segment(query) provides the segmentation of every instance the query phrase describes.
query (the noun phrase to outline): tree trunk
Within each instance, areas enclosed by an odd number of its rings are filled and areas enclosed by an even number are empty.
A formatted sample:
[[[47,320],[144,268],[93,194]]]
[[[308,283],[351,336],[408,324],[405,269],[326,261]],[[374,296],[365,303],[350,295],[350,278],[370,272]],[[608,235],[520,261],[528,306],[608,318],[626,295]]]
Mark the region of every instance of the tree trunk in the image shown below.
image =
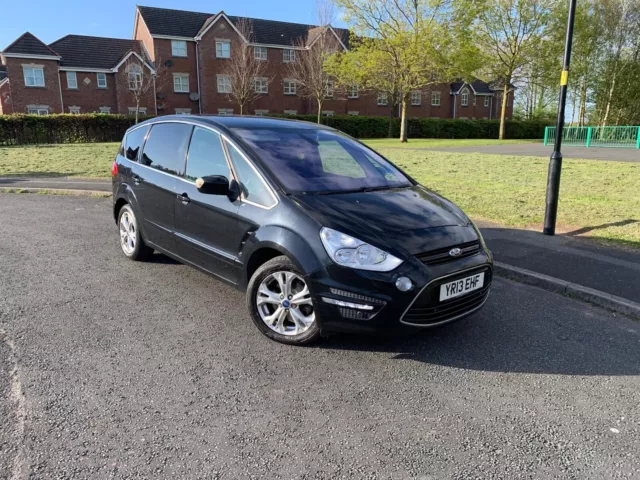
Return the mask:
[[[322,103],[318,98],[317,100],[317,107],[318,105],[317,114],[317,123],[320,124],[321,122],[322,104]]]
[[[393,136],[393,120],[394,116],[393,114],[394,110],[394,106],[392,104],[389,110],[388,134],[388,138],[392,138]]]
[[[505,131],[505,119],[506,113],[507,103],[509,88],[509,81],[506,81],[503,89],[503,93],[501,111],[500,120],[499,139],[502,140],[504,139]]]
[[[140,103],[139,99],[136,99],[136,103],[135,118],[135,124],[137,124],[139,120],[139,103]]]
[[[243,107],[244,107],[243,103],[239,103],[240,111],[240,115],[243,115]]]
[[[607,121],[609,116],[613,95],[615,89],[616,77],[616,70],[614,69],[613,75],[610,88],[608,94],[606,106],[604,115],[602,121],[602,126],[606,126]]]
[[[571,120],[570,125],[572,126],[575,124],[576,108],[577,95],[574,93],[572,93],[572,98],[571,96],[572,104]]]
[[[407,142],[407,118],[406,114],[407,106],[407,98],[403,97],[401,101],[401,116],[400,137],[400,141],[403,143]]]
[[[579,112],[578,118],[579,126],[584,126],[585,122],[586,111],[586,106],[587,84],[587,76],[585,75],[582,80],[581,91],[580,93]]]

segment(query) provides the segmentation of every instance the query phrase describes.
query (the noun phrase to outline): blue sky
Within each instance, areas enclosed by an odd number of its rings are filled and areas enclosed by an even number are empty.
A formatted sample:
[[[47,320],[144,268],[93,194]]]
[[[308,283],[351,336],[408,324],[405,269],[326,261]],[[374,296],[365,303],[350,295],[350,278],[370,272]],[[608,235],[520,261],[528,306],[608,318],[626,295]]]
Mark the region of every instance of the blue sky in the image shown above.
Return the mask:
[[[244,16],[301,23],[314,23],[315,11],[314,0],[245,0],[241,1],[225,0],[214,1],[196,0],[109,0],[101,2],[88,2],[84,0],[66,0],[62,1],[42,0],[4,2],[1,13],[2,17],[0,32],[0,49],[4,49],[25,31],[29,31],[46,43],[50,43],[69,33],[120,38],[131,38],[136,4],[211,13],[216,13],[222,10],[231,15]],[[338,20],[335,25],[343,26]]]

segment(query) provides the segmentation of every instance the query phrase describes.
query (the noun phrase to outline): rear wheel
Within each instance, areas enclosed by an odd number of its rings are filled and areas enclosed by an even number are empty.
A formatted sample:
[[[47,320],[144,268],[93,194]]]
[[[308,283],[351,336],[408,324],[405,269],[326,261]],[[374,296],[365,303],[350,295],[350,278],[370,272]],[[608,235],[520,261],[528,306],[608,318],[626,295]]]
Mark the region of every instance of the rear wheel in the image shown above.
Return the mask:
[[[288,344],[301,345],[313,342],[320,337],[320,331],[310,290],[302,274],[286,256],[280,256],[266,262],[252,275],[247,293],[247,303],[253,321],[261,332],[270,338],[279,342]]]
[[[123,253],[129,258],[136,261],[143,261],[148,259],[154,251],[145,244],[140,231],[138,227],[138,223],[132,208],[127,204],[120,209],[118,216],[118,222],[120,237],[120,243]]]

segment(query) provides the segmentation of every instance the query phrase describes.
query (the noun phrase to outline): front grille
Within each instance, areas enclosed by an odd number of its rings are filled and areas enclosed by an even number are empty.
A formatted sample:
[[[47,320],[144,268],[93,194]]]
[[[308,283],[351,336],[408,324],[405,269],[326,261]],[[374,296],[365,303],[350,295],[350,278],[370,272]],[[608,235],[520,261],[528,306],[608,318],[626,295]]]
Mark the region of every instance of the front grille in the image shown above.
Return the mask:
[[[477,241],[470,242],[439,249],[417,255],[417,257],[424,265],[431,266],[445,263],[474,255],[480,252],[480,242]],[[453,248],[458,248],[461,250],[461,254],[457,256],[452,256],[448,254]]]
[[[491,269],[486,268],[465,272],[455,276],[448,277],[429,286],[422,291],[401,320],[404,323],[419,325],[432,325],[456,318],[481,306],[488,296],[491,282]],[[485,272],[484,286],[480,289],[449,300],[439,301],[440,285],[462,278],[465,278],[480,272]]]

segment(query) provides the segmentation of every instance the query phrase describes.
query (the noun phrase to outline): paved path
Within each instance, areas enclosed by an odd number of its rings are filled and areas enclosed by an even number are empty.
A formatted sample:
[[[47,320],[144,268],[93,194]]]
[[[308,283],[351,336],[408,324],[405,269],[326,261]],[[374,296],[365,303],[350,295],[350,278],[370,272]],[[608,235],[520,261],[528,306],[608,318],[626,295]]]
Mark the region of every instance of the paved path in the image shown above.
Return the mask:
[[[108,199],[61,196],[0,194],[0,327],[7,333],[0,340],[0,395],[7,392],[7,381],[17,393],[9,406],[0,402],[0,478],[136,478],[405,479],[476,478],[640,478],[640,324],[542,290],[498,279],[486,307],[468,320],[409,338],[383,339],[336,336],[312,348],[292,348],[273,343],[257,332],[247,315],[242,294],[195,270],[157,255],[151,263],[132,263],[121,254]],[[7,366],[17,362],[17,376],[10,380]]]
[[[520,156],[536,156],[549,158],[553,148],[550,146],[545,147],[542,143],[524,143],[522,144],[512,144],[485,146],[453,147],[429,148],[418,148],[416,149],[450,152],[478,153]],[[573,158],[630,162],[640,162],[640,150],[633,148],[574,147],[568,146],[562,148],[563,158]],[[384,147],[387,148],[397,148],[395,147]]]
[[[62,189],[91,190],[106,192],[112,192],[112,186],[111,179],[80,179],[73,177],[0,177],[0,187],[20,189],[23,188],[39,188]]]

